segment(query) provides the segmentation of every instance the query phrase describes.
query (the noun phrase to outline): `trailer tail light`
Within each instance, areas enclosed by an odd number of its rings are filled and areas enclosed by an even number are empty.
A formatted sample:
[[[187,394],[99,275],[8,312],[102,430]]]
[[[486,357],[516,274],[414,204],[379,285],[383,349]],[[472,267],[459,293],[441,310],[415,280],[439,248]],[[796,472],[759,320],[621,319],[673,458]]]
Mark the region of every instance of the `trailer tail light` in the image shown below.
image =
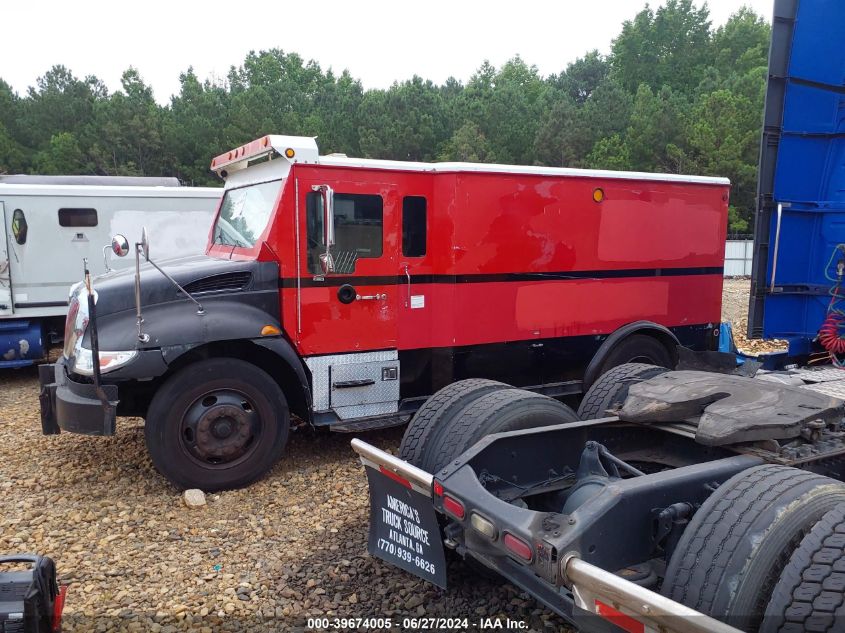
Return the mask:
[[[636,619],[621,612],[607,604],[597,599],[595,601],[596,613],[624,631],[628,633],[646,633],[647,630],[644,624]]]
[[[492,522],[476,513],[473,512],[470,516],[470,524],[473,529],[486,536],[491,540],[496,540],[498,533],[497,527]]]
[[[533,552],[529,544],[520,538],[506,532],[503,538],[504,547],[512,554],[518,558],[526,562],[530,562],[533,558]]]
[[[444,493],[444,489],[441,483],[435,480],[433,484],[433,494],[438,497],[442,497]]]
[[[443,507],[446,512],[459,520],[463,520],[465,516],[465,509],[462,503],[447,494],[443,495]]]
[[[398,474],[394,472],[380,464],[379,469],[381,473],[394,481],[409,489],[413,489],[411,483],[406,479]]]

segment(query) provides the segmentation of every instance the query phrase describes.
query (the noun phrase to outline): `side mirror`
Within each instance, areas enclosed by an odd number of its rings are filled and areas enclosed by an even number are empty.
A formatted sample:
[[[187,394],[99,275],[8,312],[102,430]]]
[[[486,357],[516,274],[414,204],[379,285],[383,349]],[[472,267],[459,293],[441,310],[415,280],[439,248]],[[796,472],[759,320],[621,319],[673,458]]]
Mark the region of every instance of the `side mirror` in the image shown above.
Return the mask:
[[[141,248],[141,252],[143,253],[145,259],[149,262],[149,242],[148,233],[146,227],[142,227],[142,235],[140,244]]]
[[[313,191],[319,191],[322,197],[324,218],[323,223],[324,232],[323,237],[323,242],[325,246],[325,252],[319,255],[321,267],[324,274],[332,273],[335,269],[334,261],[330,249],[335,243],[334,217],[333,206],[333,189],[327,185],[315,185],[311,187]]]
[[[111,249],[114,254],[119,257],[123,257],[128,254],[130,247],[129,243],[126,237],[122,234],[118,234],[113,237],[111,244]]]

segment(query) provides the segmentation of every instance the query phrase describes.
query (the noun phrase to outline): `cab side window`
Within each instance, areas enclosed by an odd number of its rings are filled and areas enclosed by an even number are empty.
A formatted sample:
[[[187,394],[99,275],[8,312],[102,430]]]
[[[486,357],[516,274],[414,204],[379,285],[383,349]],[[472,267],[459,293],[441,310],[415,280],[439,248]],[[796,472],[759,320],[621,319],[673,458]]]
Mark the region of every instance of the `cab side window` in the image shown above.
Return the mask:
[[[363,258],[376,258],[381,256],[383,251],[383,201],[380,195],[336,193],[334,195],[334,212],[335,244],[331,249],[337,274],[349,274],[354,272],[357,260]],[[313,274],[321,274],[319,255],[325,252],[322,197],[319,192],[309,192],[306,197],[306,214],[307,258],[308,271]]]
[[[421,257],[426,255],[426,198],[419,196],[407,196],[403,199],[402,222],[402,254],[406,257]]]

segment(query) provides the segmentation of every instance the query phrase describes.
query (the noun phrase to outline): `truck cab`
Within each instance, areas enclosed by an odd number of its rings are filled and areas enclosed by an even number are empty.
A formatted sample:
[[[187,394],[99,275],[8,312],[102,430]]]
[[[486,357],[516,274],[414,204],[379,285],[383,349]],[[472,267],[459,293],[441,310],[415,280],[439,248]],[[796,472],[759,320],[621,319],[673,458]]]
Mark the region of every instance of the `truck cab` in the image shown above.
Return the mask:
[[[145,417],[146,442],[157,469],[178,486],[213,490],[247,485],[265,474],[282,455],[291,425],[302,423],[338,431],[359,431],[405,423],[430,394],[455,381],[471,377],[498,380],[558,398],[575,398],[608,369],[631,360],[671,367],[677,362],[679,345],[698,350],[717,349],[729,182],[722,178],[498,165],[398,162],[320,155],[314,138],[268,135],[216,157],[210,166],[227,184],[203,255],[156,263],[156,236],[114,239],[115,254],[135,256],[137,267],[74,287],[63,352],[57,364],[40,367],[43,431],[112,435],[119,415]]]

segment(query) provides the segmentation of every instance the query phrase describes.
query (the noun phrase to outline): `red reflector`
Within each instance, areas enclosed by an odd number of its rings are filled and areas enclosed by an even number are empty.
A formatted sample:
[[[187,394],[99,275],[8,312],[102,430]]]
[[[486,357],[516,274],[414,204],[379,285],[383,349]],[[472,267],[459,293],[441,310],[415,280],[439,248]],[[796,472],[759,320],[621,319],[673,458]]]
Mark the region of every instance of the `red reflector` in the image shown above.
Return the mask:
[[[433,487],[433,491],[434,495],[439,497],[443,496],[444,490],[444,489],[441,483],[437,481],[434,481]]]
[[[383,466],[380,466],[379,469],[381,473],[400,484],[409,489],[413,488],[408,480],[391,471]]]
[[[523,540],[509,533],[505,533],[503,540],[504,545],[510,552],[519,558],[528,562],[532,560],[533,556],[533,552],[530,546]]]
[[[597,614],[603,617],[618,627],[629,633],[645,633],[645,624],[629,616],[596,599],[595,604]]]
[[[465,509],[462,503],[448,495],[443,495],[443,504],[444,510],[455,517],[462,520],[465,516]]]
[[[67,585],[59,585],[59,592],[55,599],[53,612],[52,629],[53,633],[58,633],[61,629],[62,614],[67,590]]]

